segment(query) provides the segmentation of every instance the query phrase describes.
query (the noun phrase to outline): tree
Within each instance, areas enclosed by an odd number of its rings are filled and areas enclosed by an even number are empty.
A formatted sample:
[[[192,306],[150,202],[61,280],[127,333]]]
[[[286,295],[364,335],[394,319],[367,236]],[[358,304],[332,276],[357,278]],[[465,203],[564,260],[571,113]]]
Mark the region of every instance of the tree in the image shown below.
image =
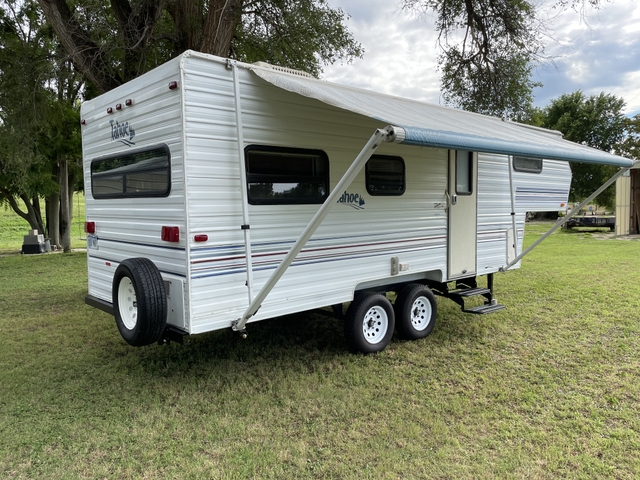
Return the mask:
[[[449,104],[476,112],[521,120],[529,115],[533,88],[541,85],[530,80],[534,64],[544,59],[544,46],[542,39],[548,35],[547,26],[537,16],[536,4],[531,0],[401,0],[404,10],[421,13],[435,12],[435,25],[442,53],[439,59],[444,100]],[[556,6],[560,8],[570,7],[582,11],[586,4],[597,7],[601,0],[558,0]]]
[[[0,76],[2,83],[0,94],[0,201],[6,203],[34,229],[48,233],[52,244],[62,244],[65,251],[70,250],[70,238],[71,210],[68,202],[72,192],[66,187],[73,181],[80,167],[79,118],[77,100],[82,80],[62,54],[61,49],[43,18],[36,1],[5,1],[0,10]],[[40,209],[40,198],[46,198],[46,229]],[[20,205],[20,201],[25,204],[26,212]]]
[[[34,134],[36,127],[32,121],[40,117],[42,104],[47,101],[43,85],[48,75],[45,48],[46,38],[36,25],[38,15],[32,4],[20,5],[5,3],[6,9],[0,10],[0,71],[2,86],[0,90],[0,197],[3,203],[7,204],[33,228],[44,232],[44,225],[40,209],[39,194],[43,191],[48,192],[55,188],[55,183],[50,181],[46,160],[37,150]],[[20,207],[20,201],[24,202],[24,207]]]
[[[353,38],[344,25],[345,15],[342,10],[329,8],[325,0],[109,0],[80,0],[76,1],[54,0],[37,0],[76,68],[102,93],[138,76],[155,66],[189,49],[250,62],[261,60],[308,71],[316,75],[322,70],[320,65],[362,56],[362,48]]]
[[[631,118],[625,118],[626,133],[626,137],[622,143],[618,145],[618,154],[633,159],[640,159],[640,113]]]
[[[603,93],[586,97],[582,91],[577,91],[570,94],[565,94],[554,100],[543,110],[542,119],[542,126],[551,129],[561,131],[565,139],[593,147],[604,151],[611,152],[618,150],[625,140],[628,120],[622,112],[625,105],[624,100],[613,95]],[[617,168],[612,166],[580,163],[572,163],[572,169],[573,179],[570,194],[570,201],[577,201],[585,198],[593,192],[616,172]],[[612,185],[597,198],[600,204],[613,208],[615,200],[615,186]]]

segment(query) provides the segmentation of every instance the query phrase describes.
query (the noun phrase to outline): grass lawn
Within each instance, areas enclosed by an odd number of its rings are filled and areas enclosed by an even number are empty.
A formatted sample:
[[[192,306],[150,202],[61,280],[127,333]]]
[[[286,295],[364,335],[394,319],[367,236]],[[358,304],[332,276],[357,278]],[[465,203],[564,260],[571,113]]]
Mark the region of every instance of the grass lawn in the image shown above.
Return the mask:
[[[119,336],[113,318],[82,303],[87,287],[85,254],[1,257],[0,267],[0,478],[109,478],[224,478],[355,478],[528,478],[634,479],[640,477],[640,242],[614,239],[613,235],[578,232],[557,232],[524,260],[522,269],[495,276],[497,297],[508,309],[483,317],[462,314],[452,301],[439,299],[438,325],[430,337],[416,342],[394,341],[383,353],[367,356],[347,354],[340,322],[312,314],[301,314],[249,325],[249,339],[242,340],[225,331],[195,336],[185,345],[130,347]],[[525,243],[530,243],[550,225],[529,225]]]
[[[23,236],[28,234],[30,228],[29,223],[20,217],[7,205],[0,205],[0,254],[17,253],[21,251],[23,240]],[[75,193],[73,203],[73,216],[71,230],[71,242],[72,248],[86,248],[86,243],[84,230],[85,214],[85,203],[83,193]],[[41,210],[44,216],[45,208],[44,199],[41,202]],[[20,206],[26,211],[23,203],[21,201]]]

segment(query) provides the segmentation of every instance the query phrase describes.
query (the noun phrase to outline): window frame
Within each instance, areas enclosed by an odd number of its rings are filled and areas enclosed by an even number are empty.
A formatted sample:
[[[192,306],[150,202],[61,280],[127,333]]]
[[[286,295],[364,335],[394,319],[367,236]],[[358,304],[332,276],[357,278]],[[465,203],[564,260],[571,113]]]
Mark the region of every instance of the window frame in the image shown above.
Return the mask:
[[[330,179],[330,164],[328,156],[323,150],[313,149],[259,145],[249,145],[244,149],[245,159],[245,165],[247,200],[250,205],[314,205],[323,204],[329,196],[331,190]],[[262,173],[250,173],[250,163],[249,156],[255,151],[273,153],[281,152],[290,155],[296,155],[314,157],[319,157],[324,163],[324,174],[311,176],[278,174],[271,175]],[[251,191],[249,187],[251,183],[297,183],[301,183],[305,180],[311,181],[321,179],[325,187],[325,192],[323,196],[313,200],[273,198],[273,199],[255,198],[251,196]],[[260,177],[270,181],[259,182]]]
[[[90,164],[91,192],[93,198],[97,200],[131,198],[160,198],[169,196],[171,189],[171,154],[168,145],[164,144],[160,144],[129,151],[122,151],[93,159]],[[95,166],[100,163],[115,159],[128,157],[146,153],[152,152],[155,150],[163,150],[167,158],[166,173],[166,179],[167,181],[165,190],[157,190],[149,192],[127,192],[126,187],[127,176],[147,171],[160,171],[161,168],[145,169],[144,168],[138,169],[133,168],[129,171],[120,174],[122,177],[122,193],[104,194],[96,194],[94,186],[94,180],[96,175],[104,174],[105,178],[110,170],[103,172],[94,172]],[[162,167],[162,171],[166,168]]]
[[[517,156],[513,155],[512,158],[512,167],[514,171],[526,173],[541,174],[543,170],[544,166],[544,159],[531,157],[522,156],[522,155]],[[540,161],[540,169],[535,168],[519,167],[516,166],[516,159],[522,159]]]
[[[365,168],[365,186],[368,194],[372,196],[402,196],[406,191],[406,164],[403,158],[399,156],[389,155],[381,155],[373,154],[367,162]],[[370,190],[370,164],[371,160],[377,160],[375,159],[386,160],[399,160],[402,165],[402,190],[398,192],[391,193],[381,192],[375,192]]]

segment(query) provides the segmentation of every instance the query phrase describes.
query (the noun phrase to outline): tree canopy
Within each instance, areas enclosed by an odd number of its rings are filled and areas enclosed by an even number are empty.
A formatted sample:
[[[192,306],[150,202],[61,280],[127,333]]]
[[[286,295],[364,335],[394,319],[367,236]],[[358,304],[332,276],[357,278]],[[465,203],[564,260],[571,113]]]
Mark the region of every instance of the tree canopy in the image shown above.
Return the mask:
[[[59,243],[59,233],[68,234],[64,227],[60,233],[58,219],[66,226],[70,221],[70,211],[60,211],[60,193],[66,191],[70,175],[61,175],[60,171],[69,172],[72,180],[80,168],[80,145],[78,105],[76,101],[83,81],[73,69],[44,19],[36,1],[5,1],[0,4],[0,78],[2,85],[0,92],[0,203],[6,203],[33,228],[45,233],[44,218],[40,210],[40,198],[46,198],[48,231],[54,245]],[[65,249],[71,245],[63,241]]]
[[[363,51],[344,24],[347,15],[340,9],[332,9],[324,0],[37,0],[76,68],[102,93],[138,76],[148,70],[189,49],[250,62],[261,60],[299,69],[318,75],[324,65],[361,56]]]
[[[629,120],[622,114],[626,103],[623,99],[610,94],[603,93],[587,96],[581,91],[562,95],[553,101],[541,112],[542,127],[560,131],[564,134],[565,139],[593,147],[604,151],[622,153],[620,150],[626,139]],[[581,200],[591,194],[617,171],[617,167],[580,163],[572,163],[573,178],[570,195],[572,201]],[[615,186],[611,186],[597,198],[600,203],[610,207],[614,207],[615,195]]]
[[[46,198],[46,223],[53,243],[58,243],[58,232],[66,250],[70,220],[69,186],[80,173],[79,101],[109,90],[136,77],[188,49],[251,62],[261,60],[307,71],[319,75],[323,65],[363,55],[362,47],[345,28],[345,12],[331,7],[323,0],[0,0],[0,174],[0,203],[6,203],[32,227],[44,232],[45,224],[40,208],[40,198]]]
[[[435,13],[435,24],[441,50],[439,64],[444,99],[448,104],[481,113],[521,120],[530,114],[533,88],[542,85],[531,80],[532,70],[536,63],[545,59],[543,39],[549,36],[548,25],[540,18],[538,3],[527,0],[402,0],[401,4],[405,10],[425,14]],[[560,9],[569,8],[582,11],[587,5],[598,7],[602,0],[558,0],[555,6]]]
[[[640,159],[640,114],[638,114],[633,117],[625,119],[627,136],[617,148],[618,153],[628,158],[636,159]]]

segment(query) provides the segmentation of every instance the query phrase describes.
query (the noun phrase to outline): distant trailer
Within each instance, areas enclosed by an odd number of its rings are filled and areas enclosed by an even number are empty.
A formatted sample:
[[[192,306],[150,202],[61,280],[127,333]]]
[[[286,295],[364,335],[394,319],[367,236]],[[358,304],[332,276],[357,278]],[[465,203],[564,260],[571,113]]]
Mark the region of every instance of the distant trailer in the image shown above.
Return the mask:
[[[568,229],[575,227],[607,228],[613,231],[615,230],[616,220],[616,216],[590,215],[586,215],[582,216],[576,216],[567,221],[565,225]]]
[[[436,322],[435,293],[453,299],[468,313],[490,313],[503,307],[494,300],[493,273],[519,267],[527,211],[558,211],[566,207],[572,175],[567,160],[630,166],[629,160],[563,140],[558,133],[503,120],[321,81],[304,73],[264,64],[247,64],[189,51],[144,75],[81,105],[89,287],[87,303],[112,314],[125,341],[138,346],[229,327],[244,335],[247,323],[318,308],[344,319],[346,341],[352,350],[367,353],[384,350],[396,329],[399,336],[414,340],[429,335]],[[470,309],[464,302],[478,295],[483,303]],[[480,276],[488,276],[486,289],[477,284]],[[393,306],[387,297],[388,292],[398,293]]]

